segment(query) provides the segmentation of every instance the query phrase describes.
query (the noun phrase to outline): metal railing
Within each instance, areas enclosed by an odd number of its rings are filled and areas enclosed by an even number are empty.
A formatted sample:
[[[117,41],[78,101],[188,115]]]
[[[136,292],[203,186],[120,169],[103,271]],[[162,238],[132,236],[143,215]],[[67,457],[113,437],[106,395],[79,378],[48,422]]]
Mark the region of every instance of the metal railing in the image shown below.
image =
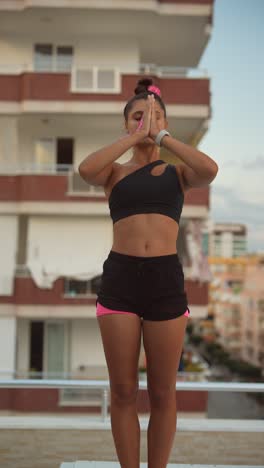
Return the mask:
[[[74,172],[74,164],[65,164],[43,163],[40,164],[35,162],[16,162],[14,163],[1,163],[0,170],[0,175],[13,174],[11,175],[20,174],[33,174],[63,175],[68,174]]]
[[[110,384],[109,380],[55,380],[42,380],[4,379],[0,380],[0,388],[26,388],[30,389],[35,388],[85,388],[101,390],[101,417],[103,422],[106,422],[108,417],[108,396],[110,388]],[[175,389],[177,390],[192,391],[210,391],[233,392],[245,392],[264,393],[264,383],[219,382],[186,382],[177,381]],[[139,381],[139,390],[147,390],[147,382],[143,381]]]
[[[19,175],[28,175],[67,176],[68,178],[67,195],[80,196],[95,195],[101,197],[106,197],[102,186],[95,186],[84,181],[79,174],[79,172],[75,169],[73,164],[54,164],[52,163],[40,164],[32,162],[28,163],[23,162],[19,163],[0,164],[0,176]]]
[[[208,78],[208,71],[204,68],[199,68],[176,66],[160,66],[154,63],[130,63],[115,64],[95,63],[97,64],[87,63],[78,64],[78,69],[90,69],[94,67],[98,68],[118,70],[119,74],[148,74],[155,75],[162,78],[175,78],[180,77],[188,79],[201,78]],[[0,64],[0,75],[10,74],[17,75],[27,72],[34,73],[67,73],[72,74],[74,69],[73,65],[69,71],[63,71],[54,67],[45,71],[43,70],[36,70],[33,63],[26,63],[22,64]]]

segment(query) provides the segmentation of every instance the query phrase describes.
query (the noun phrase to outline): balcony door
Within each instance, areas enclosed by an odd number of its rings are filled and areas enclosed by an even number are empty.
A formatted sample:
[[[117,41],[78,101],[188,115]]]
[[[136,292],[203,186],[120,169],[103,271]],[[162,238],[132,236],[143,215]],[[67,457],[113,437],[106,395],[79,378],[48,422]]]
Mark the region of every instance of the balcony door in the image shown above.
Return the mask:
[[[61,321],[51,320],[53,321],[45,321],[45,372],[48,378],[54,379],[59,378],[63,378],[63,373],[67,371],[67,358],[68,348],[67,344],[68,340],[67,326],[67,322]]]
[[[35,168],[36,172],[44,173],[47,172],[56,172],[56,140],[53,138],[42,138],[44,139],[39,139],[35,141]]]

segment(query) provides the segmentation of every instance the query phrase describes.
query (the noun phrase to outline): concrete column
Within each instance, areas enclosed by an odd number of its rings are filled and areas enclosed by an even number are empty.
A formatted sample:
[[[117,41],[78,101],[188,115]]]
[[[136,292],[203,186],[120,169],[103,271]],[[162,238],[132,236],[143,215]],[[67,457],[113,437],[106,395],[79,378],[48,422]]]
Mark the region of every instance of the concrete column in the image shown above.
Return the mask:
[[[16,367],[16,317],[9,317],[0,315],[0,372],[0,379],[10,379],[14,378],[14,374]],[[2,372],[4,371],[8,371],[4,374]]]
[[[18,162],[18,132],[17,117],[11,116],[0,116],[0,156],[1,172],[5,172],[7,165],[10,169],[12,173],[15,169]]]

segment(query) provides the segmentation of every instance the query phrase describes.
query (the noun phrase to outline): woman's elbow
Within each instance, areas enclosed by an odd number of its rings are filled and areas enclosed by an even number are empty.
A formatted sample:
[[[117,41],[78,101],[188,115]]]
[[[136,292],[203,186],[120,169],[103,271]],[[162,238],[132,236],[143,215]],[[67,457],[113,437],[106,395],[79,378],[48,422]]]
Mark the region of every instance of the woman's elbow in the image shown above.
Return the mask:
[[[214,167],[211,172],[210,175],[209,183],[210,183],[216,178],[218,171],[218,166],[215,162]]]

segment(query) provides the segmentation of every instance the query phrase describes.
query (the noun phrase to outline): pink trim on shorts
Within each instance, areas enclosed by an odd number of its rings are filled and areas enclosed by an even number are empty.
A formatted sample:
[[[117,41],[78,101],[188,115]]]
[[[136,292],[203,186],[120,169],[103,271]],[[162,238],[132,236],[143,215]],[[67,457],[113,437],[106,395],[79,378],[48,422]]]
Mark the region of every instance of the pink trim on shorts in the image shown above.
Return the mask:
[[[133,312],[125,311],[119,311],[107,308],[102,305],[97,301],[96,311],[96,315],[98,316],[110,314],[134,314]],[[183,315],[188,316],[190,315],[190,312],[188,308]]]
[[[131,314],[135,315],[136,314],[132,312],[122,311],[113,310],[105,307],[102,305],[97,301],[96,314],[97,316],[109,314]]]

